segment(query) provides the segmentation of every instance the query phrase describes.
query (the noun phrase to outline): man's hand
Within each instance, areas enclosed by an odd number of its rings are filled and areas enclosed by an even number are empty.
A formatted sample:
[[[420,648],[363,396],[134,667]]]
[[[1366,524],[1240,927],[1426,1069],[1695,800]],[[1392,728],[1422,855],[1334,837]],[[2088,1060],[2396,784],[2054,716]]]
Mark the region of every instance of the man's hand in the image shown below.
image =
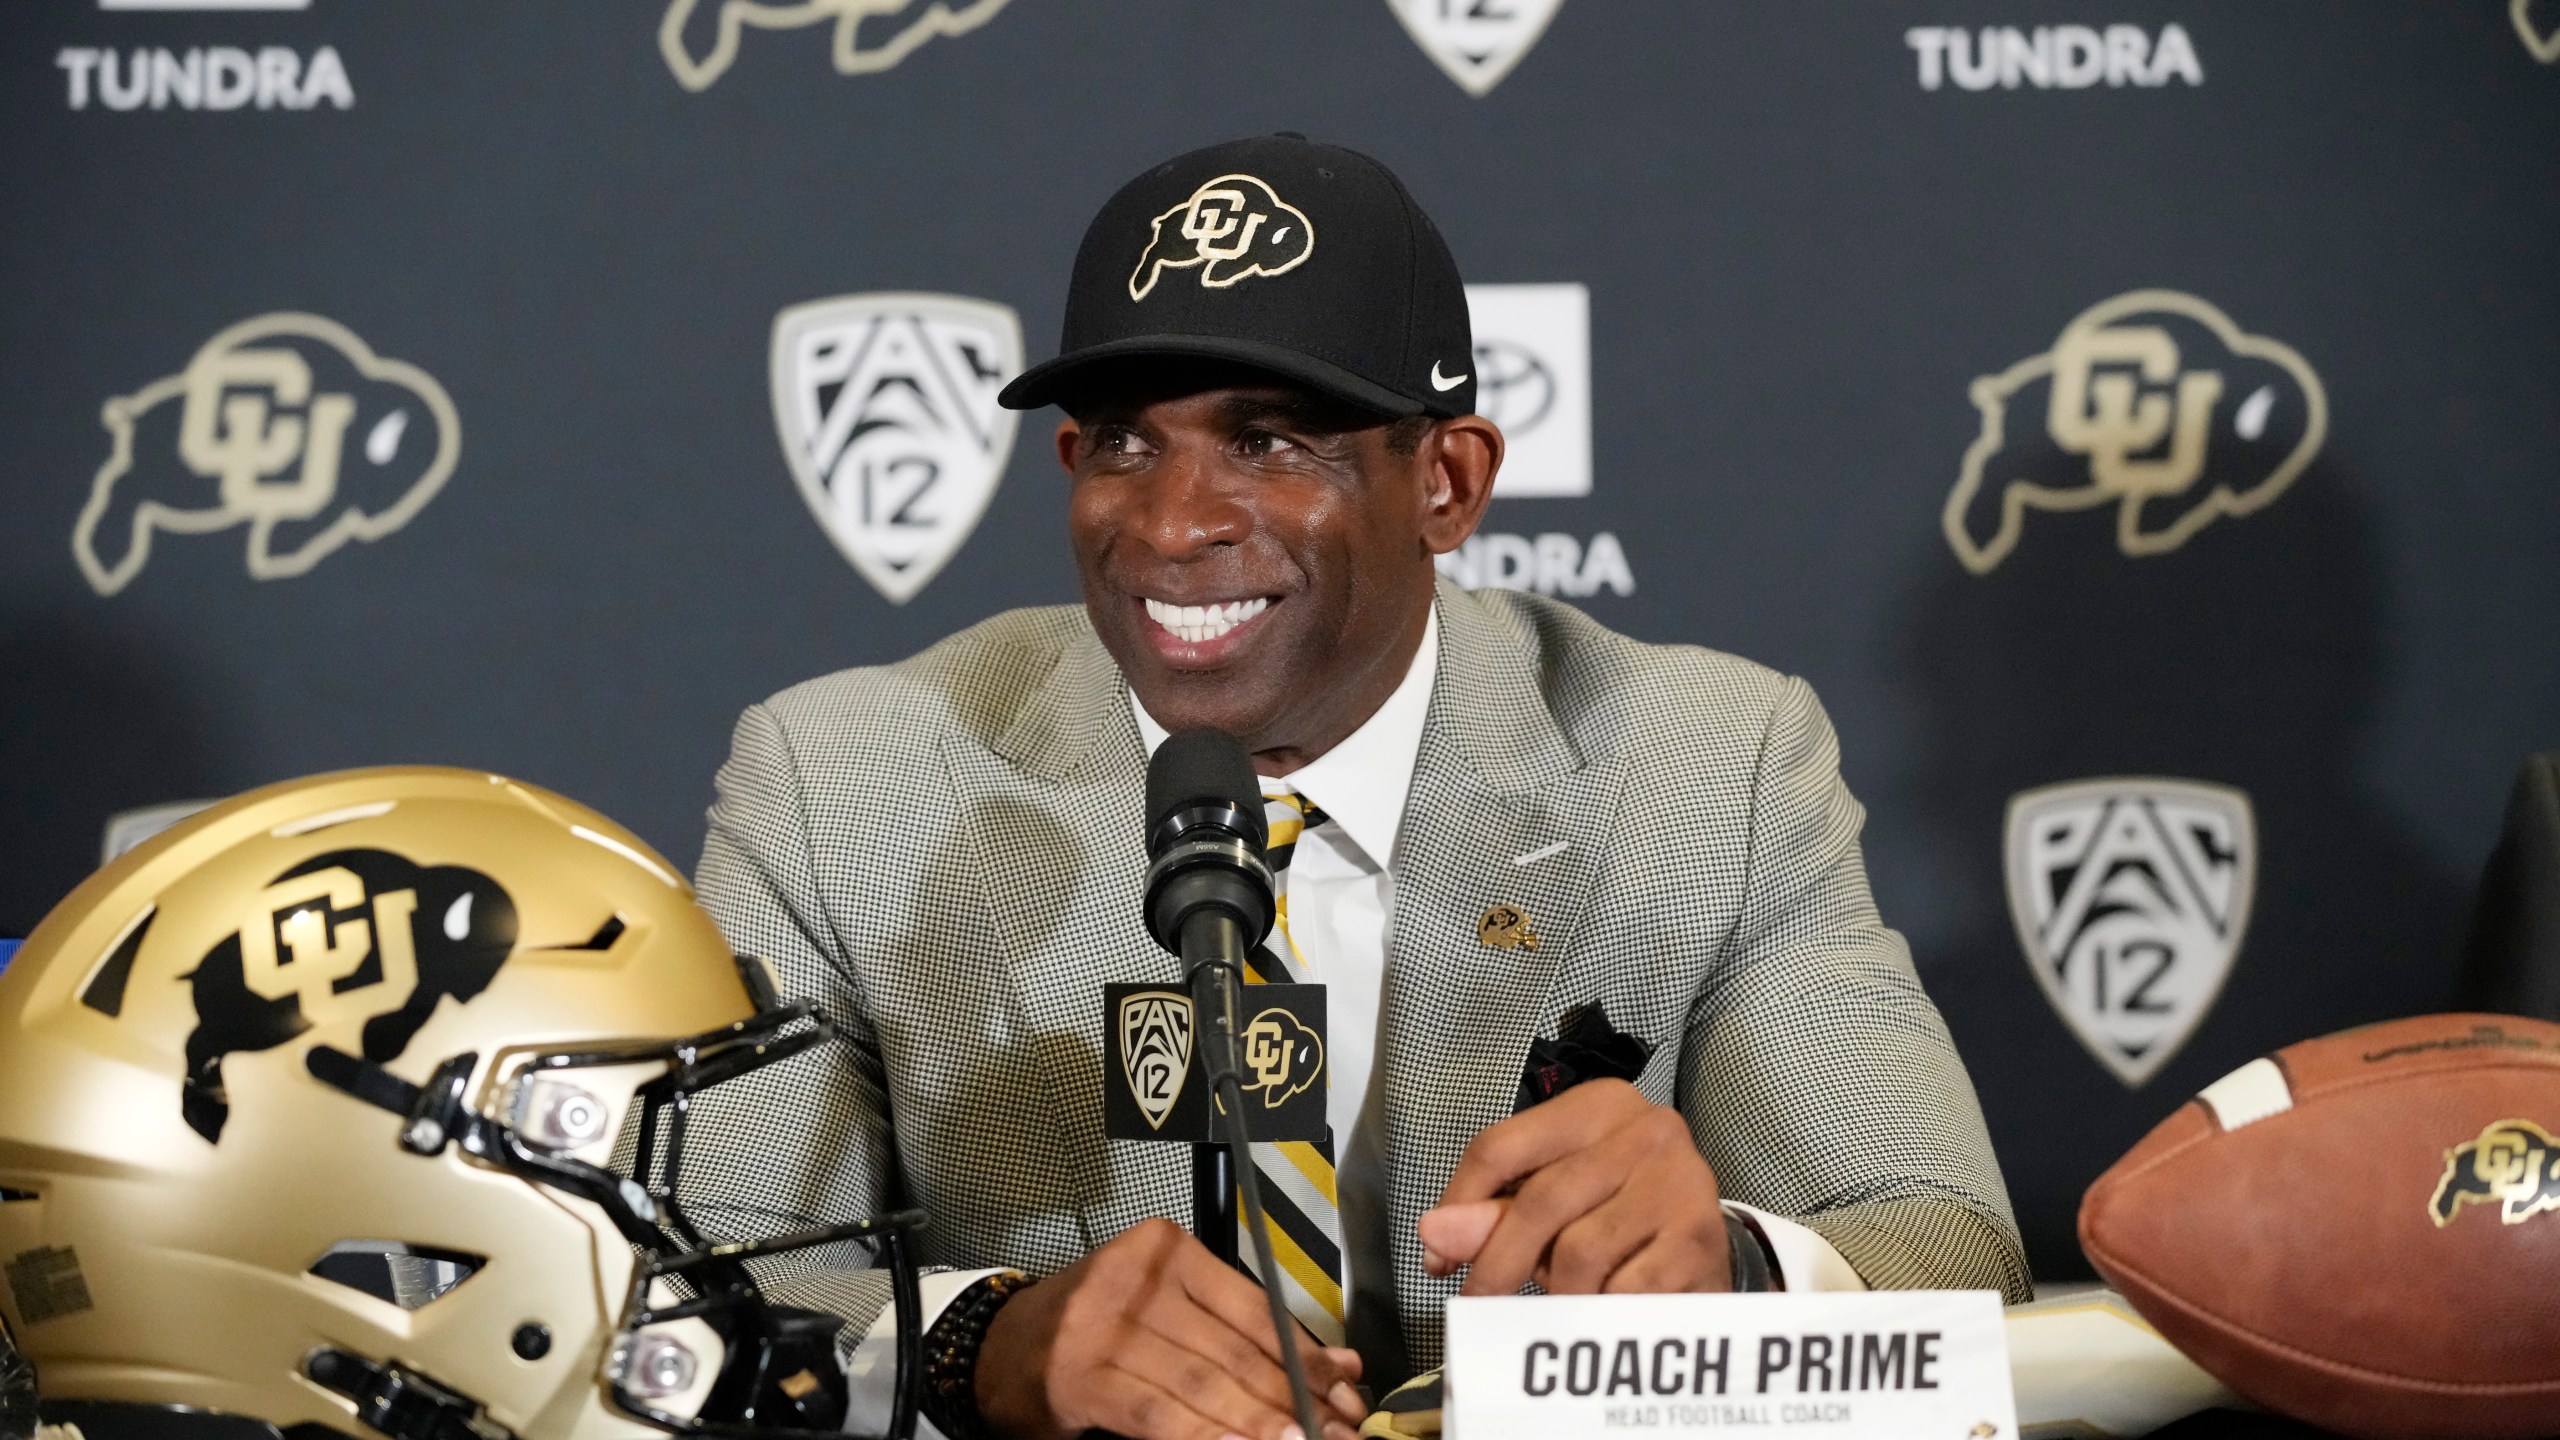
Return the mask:
[[[1508,1295],[1533,1279],[1554,1294],[1721,1291],[1731,1289],[1731,1252],[1714,1177],[1677,1110],[1654,1104],[1625,1081],[1595,1079],[1482,1131],[1467,1149],[1438,1206],[1422,1215],[1419,1227],[1428,1272],[1442,1276],[1470,1266],[1463,1295]]]
[[[1254,1281],[1216,1259],[1187,1232],[1156,1218],[1122,1234],[1077,1264],[1017,1293],[995,1313],[975,1368],[980,1412],[991,1432],[1011,1440],[1066,1440],[1094,1429],[1138,1440],[1280,1440],[1299,1434],[1266,1294]],[[1351,1386],[1361,1372],[1356,1352],[1321,1347],[1301,1328],[1296,1338],[1327,1440],[1353,1440],[1367,1409]]]

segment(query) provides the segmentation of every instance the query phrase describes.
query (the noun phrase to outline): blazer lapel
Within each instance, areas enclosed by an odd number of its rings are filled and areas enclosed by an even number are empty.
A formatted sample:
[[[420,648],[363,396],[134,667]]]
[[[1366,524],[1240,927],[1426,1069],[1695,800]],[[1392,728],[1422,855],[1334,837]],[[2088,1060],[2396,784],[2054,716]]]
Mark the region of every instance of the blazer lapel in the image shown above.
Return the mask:
[[[1384,1113],[1393,1183],[1393,1244],[1408,1335],[1457,1285],[1423,1277],[1415,1221],[1440,1195],[1464,1149],[1480,1130],[1510,1115],[1531,1041],[1549,1021],[1553,978],[1577,941],[1588,885],[1616,811],[1619,774],[1615,765],[1585,766],[1545,704],[1529,638],[1505,613],[1443,583],[1439,667],[1397,852],[1384,1015]],[[1502,927],[1485,936],[1487,914],[1501,905],[1521,914],[1506,946]]]
[[[956,734],[945,745],[965,825],[976,836],[990,911],[1013,985],[1019,1031],[1009,1048],[1031,1057],[1015,1096],[1045,1095],[1051,1112],[1045,1127],[1080,1205],[1087,1246],[1098,1245],[1148,1214],[1186,1220],[1191,1167],[1185,1146],[1106,1144],[1102,1126],[1105,1033],[1101,985],[1117,981],[1179,982],[1179,965],[1149,938],[1143,925],[1145,755],[1119,672],[1098,640],[1087,631],[1065,648],[1043,684],[991,748]]]

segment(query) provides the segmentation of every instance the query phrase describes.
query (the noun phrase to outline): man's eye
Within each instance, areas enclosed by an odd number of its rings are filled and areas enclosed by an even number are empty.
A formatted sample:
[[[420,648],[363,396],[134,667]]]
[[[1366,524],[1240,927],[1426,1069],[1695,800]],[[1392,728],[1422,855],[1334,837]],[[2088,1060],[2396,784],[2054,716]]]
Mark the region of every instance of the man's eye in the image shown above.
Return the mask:
[[[1246,455],[1259,458],[1283,455],[1294,452],[1298,447],[1287,438],[1266,430],[1253,429],[1243,432],[1240,438],[1240,446]]]
[[[1103,429],[1096,434],[1092,443],[1093,453],[1106,456],[1125,456],[1139,453],[1143,447],[1140,439],[1134,431],[1126,427],[1114,426]]]

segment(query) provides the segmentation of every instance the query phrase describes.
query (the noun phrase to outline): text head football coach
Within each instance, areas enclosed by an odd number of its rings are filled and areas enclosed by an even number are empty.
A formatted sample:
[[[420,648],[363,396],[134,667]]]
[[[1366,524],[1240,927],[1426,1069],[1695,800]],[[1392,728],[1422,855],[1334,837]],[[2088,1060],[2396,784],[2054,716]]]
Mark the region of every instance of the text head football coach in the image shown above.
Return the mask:
[[[1287,134],[1217,145],[1152,167],[1106,203],[1077,252],[1059,356],[1016,379],[1003,403],[1066,409],[1057,439],[1085,605],[1003,613],[901,663],[813,679],[745,712],[711,812],[699,891],[733,943],[838,1020],[841,1038],[758,1077],[695,1124],[724,1178],[694,1214],[745,1236],[916,1205],[928,1211],[928,1413],[947,1434],[1281,1440],[1291,1420],[1262,1292],[1191,1238],[1188,1151],[1104,1140],[1102,983],[1174,978],[1142,921],[1146,759],[1168,730],[1213,725],[1243,738],[1263,775],[1283,909],[1267,976],[1329,987],[1332,1144],[1257,1146],[1286,1301],[1314,1340],[1309,1372],[1347,1434],[1361,1408],[1347,1381],[1383,1387],[1438,1361],[1451,1293],[1901,1286],[2027,1288],[2021,1249],[1971,1085],[1897,935],[1874,911],[1832,730],[1806,685],[1718,651],[1631,641],[1556,600],[1441,584],[1432,563],[1473,531],[1503,455],[1500,431],[1478,416],[1465,291],[1447,245],[1398,179],[1368,157]],[[886,1406],[886,1276],[849,1267],[781,1276],[784,1294],[846,1316],[857,1413]]]

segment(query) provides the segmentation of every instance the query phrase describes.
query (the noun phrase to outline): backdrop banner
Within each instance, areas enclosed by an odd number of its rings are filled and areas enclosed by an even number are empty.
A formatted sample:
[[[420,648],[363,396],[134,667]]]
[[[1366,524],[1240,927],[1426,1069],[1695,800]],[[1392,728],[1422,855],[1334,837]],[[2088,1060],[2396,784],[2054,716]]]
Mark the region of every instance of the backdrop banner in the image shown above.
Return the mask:
[[[904,656],[1001,608],[1075,600],[1052,426],[993,405],[1004,381],[1052,352],[1073,248],[1100,201],[1149,162],[1224,138],[1287,128],[1377,154],[1438,219],[1471,285],[1481,400],[1514,454],[1483,532],[1444,562],[1459,581],[1553,593],[1644,639],[1715,645],[1809,679],[1837,721],[1875,889],[1972,1065],[2040,1276],[2086,1275],[2071,1229],[2081,1188],[2195,1088],[2284,1041],[2449,1003],[2465,904],[2518,762],[2560,732],[2560,1],[1836,0],[1704,7],[1689,0],[578,0],[38,0],[0,27],[1,354],[0,935],[21,935],[100,859],[184,803],[330,767],[436,761],[513,773],[600,806],[688,865],[736,713],[798,679]]]

